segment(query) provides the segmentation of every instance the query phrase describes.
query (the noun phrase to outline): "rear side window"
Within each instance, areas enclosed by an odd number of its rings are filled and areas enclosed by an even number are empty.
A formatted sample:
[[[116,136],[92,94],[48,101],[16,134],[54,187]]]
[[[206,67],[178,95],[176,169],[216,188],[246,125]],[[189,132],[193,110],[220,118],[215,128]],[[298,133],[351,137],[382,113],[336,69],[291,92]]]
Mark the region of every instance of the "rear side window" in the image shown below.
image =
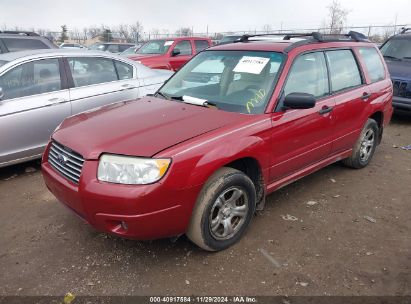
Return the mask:
[[[57,91],[61,89],[61,84],[58,59],[44,59],[23,64],[11,70],[0,77],[0,84],[5,94],[5,99],[9,99],[40,94]]]
[[[384,79],[385,77],[385,73],[383,64],[380,56],[375,48],[361,48],[360,47],[359,52],[364,62],[370,78],[372,82],[376,82]]]
[[[338,50],[334,51],[330,51],[326,52],[326,55],[330,71],[332,91],[335,92],[354,87],[361,85],[362,83],[361,75],[357,64],[353,54],[350,50]]]
[[[97,84],[110,82],[118,80],[116,71],[114,65],[113,60],[106,58],[81,57],[83,58],[68,58],[70,68],[73,78],[75,87],[79,87]]]
[[[204,40],[196,40],[194,41],[195,47],[195,52],[197,53],[209,47],[208,41]]]
[[[284,97],[291,93],[306,93],[311,94],[317,98],[327,95],[329,92],[329,87],[326,63],[323,52],[317,52],[313,53],[310,53],[299,56],[295,61],[290,71],[284,90]]]
[[[3,38],[3,41],[8,50],[11,52],[26,50],[35,49],[48,49],[49,47],[41,41],[36,39],[28,39],[8,38]]]

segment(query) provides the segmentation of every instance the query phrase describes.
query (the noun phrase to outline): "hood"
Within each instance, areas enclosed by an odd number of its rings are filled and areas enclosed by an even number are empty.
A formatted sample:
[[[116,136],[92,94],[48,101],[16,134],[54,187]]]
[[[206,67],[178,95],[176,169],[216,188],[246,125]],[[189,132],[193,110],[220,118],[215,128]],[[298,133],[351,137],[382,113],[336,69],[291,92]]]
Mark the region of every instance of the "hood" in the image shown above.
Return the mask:
[[[393,61],[392,61],[388,59],[386,62],[388,68],[392,79],[408,81],[411,81],[411,60]]]
[[[153,59],[160,58],[164,57],[165,54],[133,54],[135,55],[126,56],[130,59],[135,61],[138,60],[143,61],[149,59]]]
[[[102,152],[118,154],[150,157],[165,149],[200,135],[233,123],[245,120],[248,116],[243,114],[227,112],[208,108],[150,97],[145,97],[141,99],[129,102],[121,102],[76,115],[66,119],[52,137],[60,143],[79,153],[86,159],[97,159]]]

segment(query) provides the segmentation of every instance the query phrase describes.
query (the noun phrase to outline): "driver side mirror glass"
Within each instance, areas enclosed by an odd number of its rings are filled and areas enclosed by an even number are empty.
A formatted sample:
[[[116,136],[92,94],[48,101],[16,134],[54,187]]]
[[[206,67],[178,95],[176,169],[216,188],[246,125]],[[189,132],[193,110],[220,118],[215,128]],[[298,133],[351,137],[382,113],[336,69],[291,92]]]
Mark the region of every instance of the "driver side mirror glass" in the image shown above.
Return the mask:
[[[174,48],[172,52],[172,56],[176,56],[180,54],[180,52],[181,54],[180,49],[176,48]]]
[[[284,100],[283,107],[283,108],[288,109],[306,109],[313,108],[315,105],[316,101],[315,97],[311,94],[303,93],[299,93],[295,92],[297,93],[291,93],[286,96]]]

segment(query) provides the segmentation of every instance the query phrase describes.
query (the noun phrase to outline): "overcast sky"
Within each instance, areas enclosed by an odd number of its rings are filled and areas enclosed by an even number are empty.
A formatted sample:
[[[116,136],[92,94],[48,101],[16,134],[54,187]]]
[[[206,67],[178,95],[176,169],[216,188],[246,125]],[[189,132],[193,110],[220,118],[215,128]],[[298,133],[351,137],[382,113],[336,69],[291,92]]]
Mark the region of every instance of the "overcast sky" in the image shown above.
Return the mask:
[[[59,31],[62,24],[66,24],[69,29],[88,27],[94,25],[117,25],[121,23],[133,23],[140,20],[146,32],[156,28],[161,32],[166,29],[171,33],[181,27],[193,27],[194,32],[205,32],[208,26],[209,32],[223,31],[260,30],[264,24],[268,24],[274,29],[288,29],[316,28],[322,25],[327,13],[327,7],[332,0],[192,0],[76,0],[62,1],[56,0],[0,0],[0,28],[17,26],[23,29],[44,28]],[[397,15],[397,24],[411,24],[411,0],[391,0],[387,1],[371,0],[340,0],[341,5],[350,11],[347,22],[350,25],[361,25],[376,24],[381,25],[394,24]]]

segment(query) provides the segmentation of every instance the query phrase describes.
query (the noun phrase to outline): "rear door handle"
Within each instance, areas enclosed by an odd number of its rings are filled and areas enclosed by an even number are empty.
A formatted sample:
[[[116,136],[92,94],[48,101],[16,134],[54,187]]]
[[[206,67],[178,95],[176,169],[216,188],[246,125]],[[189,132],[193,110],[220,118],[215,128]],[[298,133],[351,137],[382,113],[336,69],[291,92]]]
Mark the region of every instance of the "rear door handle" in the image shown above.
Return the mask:
[[[66,101],[66,99],[57,97],[53,98],[52,98],[48,100],[48,103],[53,104],[61,103]]]
[[[361,97],[362,100],[366,100],[371,97],[371,94],[366,92],[365,91]]]
[[[123,88],[131,89],[135,88],[135,86],[131,84],[124,84],[120,86]]]
[[[321,115],[331,112],[333,109],[333,107],[324,106],[318,113]]]

